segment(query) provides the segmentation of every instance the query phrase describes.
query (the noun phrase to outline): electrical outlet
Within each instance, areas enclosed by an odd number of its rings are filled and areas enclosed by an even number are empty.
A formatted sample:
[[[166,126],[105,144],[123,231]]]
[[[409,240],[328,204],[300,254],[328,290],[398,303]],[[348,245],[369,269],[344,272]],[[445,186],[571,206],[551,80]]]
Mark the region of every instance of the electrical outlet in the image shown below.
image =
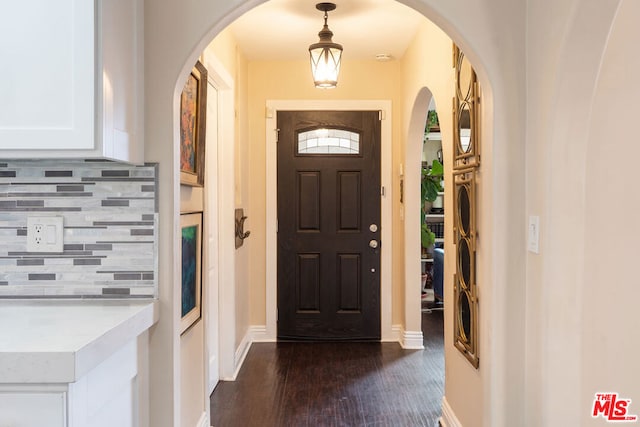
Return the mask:
[[[27,252],[42,252],[63,253],[63,216],[29,216],[27,219]]]

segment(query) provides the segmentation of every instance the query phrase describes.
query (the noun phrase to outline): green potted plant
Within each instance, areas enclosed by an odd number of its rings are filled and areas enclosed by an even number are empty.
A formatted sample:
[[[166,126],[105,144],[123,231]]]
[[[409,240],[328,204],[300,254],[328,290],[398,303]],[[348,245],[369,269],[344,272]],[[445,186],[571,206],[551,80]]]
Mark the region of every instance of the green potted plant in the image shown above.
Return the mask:
[[[425,129],[425,134],[429,134],[429,131],[434,131],[438,132],[440,131],[438,115],[436,110],[429,110],[427,114],[427,119]]]
[[[421,244],[425,251],[431,247],[435,242],[435,235],[429,228],[427,224],[423,221],[422,225],[421,226]]]
[[[424,251],[428,253],[432,248],[435,241],[435,235],[430,229],[426,220],[426,215],[429,211],[432,202],[436,200],[439,192],[443,191],[442,182],[444,171],[443,165],[435,158],[430,167],[422,167],[421,194],[421,243]]]

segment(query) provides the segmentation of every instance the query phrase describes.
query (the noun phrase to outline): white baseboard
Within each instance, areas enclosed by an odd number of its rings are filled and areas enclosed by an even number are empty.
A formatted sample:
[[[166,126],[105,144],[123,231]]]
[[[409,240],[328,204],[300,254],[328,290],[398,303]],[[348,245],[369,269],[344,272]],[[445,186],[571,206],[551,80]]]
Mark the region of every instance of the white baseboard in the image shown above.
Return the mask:
[[[443,396],[442,403],[442,415],[439,420],[442,427],[462,427],[462,425],[455,415],[445,396]]]
[[[402,340],[400,341],[401,345],[404,349],[413,349],[420,350],[424,349],[423,340],[423,336],[422,331],[403,331],[402,336]]]
[[[265,325],[253,325],[249,327],[252,339],[252,342],[277,342],[277,336],[272,336],[267,333],[267,329]],[[381,339],[382,342],[397,342],[401,343],[402,333],[402,325],[393,325],[390,332],[384,335]]]
[[[249,328],[252,338],[252,342],[276,342],[278,339],[274,336],[269,336],[267,333],[267,329],[265,325],[253,325]]]
[[[402,333],[402,329],[403,331],[402,325],[392,325],[391,330],[389,336],[385,337],[383,337],[382,341],[385,342],[396,342],[401,343]]]
[[[203,412],[196,425],[196,427],[210,427],[209,417],[208,416],[206,412]]]
[[[234,363],[235,368],[232,380],[235,381],[244,361],[252,343],[251,331],[247,329],[247,332],[244,336],[240,344],[236,350],[235,354]]]
[[[266,327],[263,325],[253,325],[249,327],[240,344],[236,350],[234,358],[234,372],[232,377],[221,378],[226,381],[235,381],[253,342],[275,342],[276,338],[267,336]]]

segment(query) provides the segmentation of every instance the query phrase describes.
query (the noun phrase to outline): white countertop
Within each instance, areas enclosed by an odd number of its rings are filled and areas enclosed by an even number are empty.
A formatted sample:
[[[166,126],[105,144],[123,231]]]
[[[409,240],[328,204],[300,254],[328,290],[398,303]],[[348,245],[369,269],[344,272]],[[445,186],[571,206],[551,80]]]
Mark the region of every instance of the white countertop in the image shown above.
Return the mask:
[[[76,381],[121,347],[151,327],[158,319],[157,301],[85,301],[54,301],[2,300],[0,304],[0,383],[67,383]]]

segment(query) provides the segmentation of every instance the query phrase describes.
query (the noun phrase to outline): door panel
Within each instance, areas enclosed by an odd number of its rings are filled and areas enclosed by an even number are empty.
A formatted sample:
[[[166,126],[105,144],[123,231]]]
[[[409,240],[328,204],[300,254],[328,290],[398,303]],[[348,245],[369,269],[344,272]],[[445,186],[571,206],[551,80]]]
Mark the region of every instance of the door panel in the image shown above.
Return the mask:
[[[300,197],[298,199],[298,231],[320,231],[320,172],[307,171],[305,172],[298,172],[298,193]]]
[[[360,274],[361,268],[361,258],[359,254],[338,254],[338,285],[340,292],[340,304],[338,308],[339,312],[361,312],[360,295],[362,291],[361,286],[361,278]]]
[[[279,111],[278,116],[278,333],[279,339],[335,340],[349,339],[380,340],[380,260],[379,245],[369,246],[371,240],[378,242],[380,233],[380,123],[377,111],[344,112],[318,111]],[[370,223],[378,226],[375,232],[369,230]]]
[[[357,171],[349,172],[338,172],[338,188],[335,190],[338,195],[338,203],[337,210],[339,217],[338,232],[360,232],[360,226],[361,211],[360,207],[361,195],[360,189],[361,183],[361,174]]]
[[[296,280],[296,285],[298,297],[298,304],[296,310],[298,313],[307,312],[319,312],[320,308],[320,254],[298,254],[298,274]]]

